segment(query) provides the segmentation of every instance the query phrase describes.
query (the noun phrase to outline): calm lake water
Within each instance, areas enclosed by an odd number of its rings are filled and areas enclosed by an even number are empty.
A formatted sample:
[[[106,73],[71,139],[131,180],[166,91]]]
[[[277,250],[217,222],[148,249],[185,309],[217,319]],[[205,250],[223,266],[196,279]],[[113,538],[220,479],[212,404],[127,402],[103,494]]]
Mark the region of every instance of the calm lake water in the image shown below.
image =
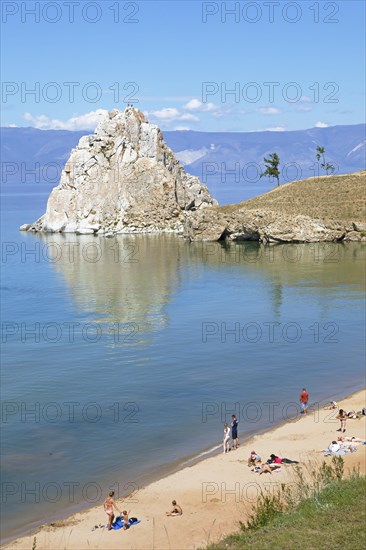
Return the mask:
[[[2,202],[2,440],[3,538],[13,537],[40,523],[101,502],[110,486],[122,495],[203,452],[210,451],[220,442],[223,422],[235,412],[239,419],[239,437],[243,440],[297,413],[298,394],[304,385],[309,390],[312,403],[346,394],[365,385],[365,338],[364,291],[366,246],[359,243],[265,246],[254,244],[189,243],[174,235],[103,238],[52,235],[44,236],[20,233],[18,227],[37,218],[44,211],[48,190],[39,185],[3,187]]]

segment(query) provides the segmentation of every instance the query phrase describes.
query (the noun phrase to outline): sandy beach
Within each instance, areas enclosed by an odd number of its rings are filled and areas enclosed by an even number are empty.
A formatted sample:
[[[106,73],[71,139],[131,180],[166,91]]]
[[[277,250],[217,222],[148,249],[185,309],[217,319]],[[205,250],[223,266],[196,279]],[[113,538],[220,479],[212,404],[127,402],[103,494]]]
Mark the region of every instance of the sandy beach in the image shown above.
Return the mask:
[[[85,512],[76,514],[53,526],[45,525],[32,534],[13,541],[4,547],[8,549],[31,550],[34,536],[37,536],[37,550],[80,550],[89,549],[110,550],[119,548],[135,550],[155,549],[164,550],[184,550],[201,548],[239,529],[239,520],[244,521],[251,509],[261,488],[276,490],[280,483],[291,482],[293,465],[281,466],[281,472],[261,475],[255,474],[247,465],[248,456],[253,449],[266,461],[271,453],[298,461],[305,466],[310,463],[321,464],[323,457],[321,451],[338,436],[339,421],[335,418],[338,410],[332,411],[319,409],[241,443],[239,449],[225,454],[221,453],[178,471],[141,489],[124,501],[120,499],[116,503],[121,510],[127,509],[130,517],[138,517],[142,522],[125,531],[119,530],[109,532],[104,528],[93,529],[95,525],[106,524],[106,518],[102,504]],[[366,446],[361,444],[354,453],[344,456],[346,473],[357,467],[365,474],[366,468]],[[338,406],[347,410],[361,410],[366,405],[366,390],[362,390],[338,402]],[[366,415],[358,419],[348,419],[345,435],[366,439]],[[167,517],[165,512],[170,510],[173,498],[183,507],[183,515],[179,517]],[[239,423],[239,439],[245,435],[241,432]],[[331,458],[324,458],[328,462]]]

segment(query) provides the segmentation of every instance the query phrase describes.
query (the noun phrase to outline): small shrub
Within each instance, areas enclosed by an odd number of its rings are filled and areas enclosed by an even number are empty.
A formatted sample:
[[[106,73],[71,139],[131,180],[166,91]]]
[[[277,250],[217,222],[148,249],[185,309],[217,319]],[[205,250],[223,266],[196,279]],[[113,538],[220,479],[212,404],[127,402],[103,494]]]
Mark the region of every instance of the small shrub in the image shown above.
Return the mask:
[[[245,531],[259,528],[268,524],[277,516],[283,512],[283,506],[280,492],[274,495],[266,494],[262,492],[254,509],[246,524],[240,522],[241,529]]]
[[[342,457],[340,456],[333,456],[332,459],[333,471],[335,478],[339,481],[343,478],[344,472],[344,461]]]

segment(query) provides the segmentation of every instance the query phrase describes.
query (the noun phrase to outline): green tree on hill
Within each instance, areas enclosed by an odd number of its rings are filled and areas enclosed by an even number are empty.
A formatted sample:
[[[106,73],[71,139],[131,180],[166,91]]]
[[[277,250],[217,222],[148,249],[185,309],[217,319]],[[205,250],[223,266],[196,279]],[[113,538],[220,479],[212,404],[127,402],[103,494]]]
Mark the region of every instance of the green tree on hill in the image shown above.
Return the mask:
[[[317,145],[316,149],[317,153],[316,152],[316,157],[318,161],[322,160],[321,165],[321,167],[325,170],[327,175],[332,174],[333,174],[335,170],[335,166],[325,160],[325,148]]]
[[[270,154],[268,159],[264,157],[264,161],[266,168],[264,172],[260,175],[260,179],[264,176],[268,176],[269,178],[274,177],[277,181],[277,186],[279,186],[279,178],[280,172],[278,168],[280,161],[279,157],[277,153],[274,153]]]

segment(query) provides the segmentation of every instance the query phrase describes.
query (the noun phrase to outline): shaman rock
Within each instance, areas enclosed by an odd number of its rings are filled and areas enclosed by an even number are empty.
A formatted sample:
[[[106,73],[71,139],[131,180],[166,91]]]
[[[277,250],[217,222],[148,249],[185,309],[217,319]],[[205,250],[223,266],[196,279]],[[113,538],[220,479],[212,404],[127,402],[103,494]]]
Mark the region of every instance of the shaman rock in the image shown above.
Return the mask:
[[[73,150],[62,172],[59,185],[53,189],[49,197],[45,214],[30,226],[24,225],[20,229],[30,231],[75,233],[84,234],[109,234],[129,232],[181,231],[185,220],[190,212],[216,205],[217,201],[212,198],[206,186],[202,185],[197,177],[187,174],[163,139],[160,129],[155,125],[149,123],[140,111],[129,106],[124,112],[116,110],[106,113],[97,127],[95,133],[81,138],[77,147]]]

